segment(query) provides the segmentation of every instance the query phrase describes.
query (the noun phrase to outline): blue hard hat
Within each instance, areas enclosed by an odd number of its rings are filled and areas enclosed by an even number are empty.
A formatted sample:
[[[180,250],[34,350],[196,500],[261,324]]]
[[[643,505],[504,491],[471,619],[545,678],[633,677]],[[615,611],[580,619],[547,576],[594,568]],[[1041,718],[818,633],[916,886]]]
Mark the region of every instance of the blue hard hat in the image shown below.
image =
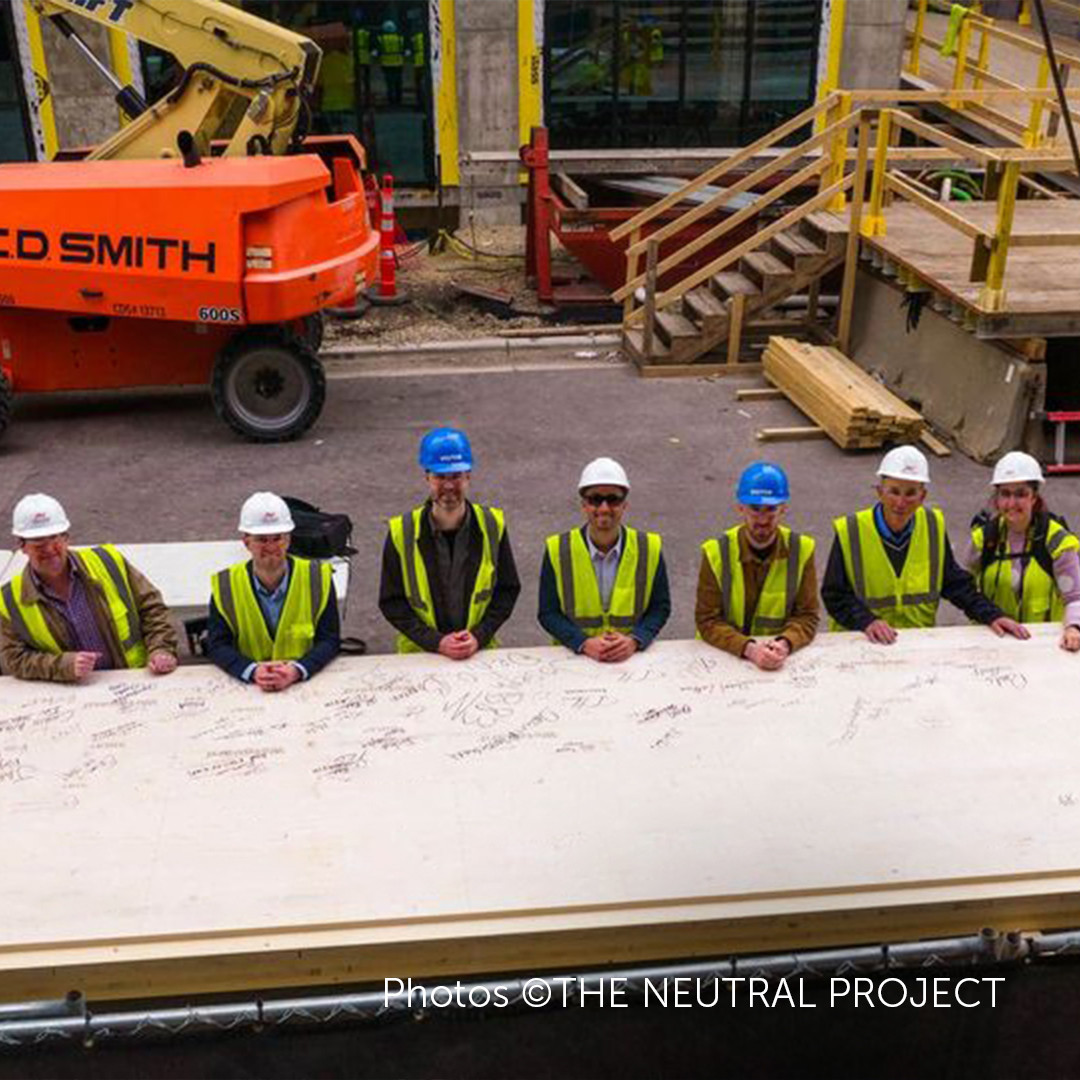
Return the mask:
[[[397,29],[395,22],[389,19],[383,22],[382,29],[384,33],[391,34],[396,33]]]
[[[473,466],[471,446],[465,433],[457,429],[443,427],[431,430],[424,435],[421,441],[419,453],[419,463],[425,471],[435,474],[446,474],[471,471]]]
[[[784,470],[777,465],[764,462],[757,462],[745,469],[740,478],[736,493],[737,502],[750,506],[775,506],[789,501],[790,496],[788,480]]]

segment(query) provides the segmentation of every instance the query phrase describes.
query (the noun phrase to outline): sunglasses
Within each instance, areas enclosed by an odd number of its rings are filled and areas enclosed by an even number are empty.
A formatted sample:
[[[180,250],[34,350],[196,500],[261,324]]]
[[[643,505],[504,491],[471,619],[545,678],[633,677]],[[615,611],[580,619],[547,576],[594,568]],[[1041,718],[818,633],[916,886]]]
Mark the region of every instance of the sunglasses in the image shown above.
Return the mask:
[[[583,501],[594,508],[598,508],[606,504],[612,507],[617,507],[623,504],[626,498],[626,494],[591,494],[583,496]]]

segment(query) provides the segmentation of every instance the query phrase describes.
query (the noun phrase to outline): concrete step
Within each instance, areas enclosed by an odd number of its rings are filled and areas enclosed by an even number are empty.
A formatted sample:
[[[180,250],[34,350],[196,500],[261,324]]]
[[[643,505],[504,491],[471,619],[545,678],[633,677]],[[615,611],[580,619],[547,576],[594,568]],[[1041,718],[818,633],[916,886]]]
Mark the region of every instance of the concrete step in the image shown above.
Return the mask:
[[[711,331],[726,322],[728,315],[724,303],[705,286],[699,286],[683,296],[684,313],[703,331]]]
[[[739,272],[727,271],[713,275],[710,279],[710,285],[713,292],[721,301],[726,301],[737,295],[743,295],[749,298],[760,296],[760,290],[756,284]]]
[[[822,249],[831,257],[843,254],[847,241],[848,223],[846,218],[828,211],[816,211],[807,215],[801,222],[803,236],[816,246]]]
[[[741,273],[755,283],[764,292],[781,283],[785,279],[793,276],[792,268],[773,255],[763,251],[753,251],[742,258],[739,263]]]
[[[656,333],[658,337],[674,350],[678,348],[680,342],[692,341],[700,336],[701,331],[696,325],[683,315],[670,309],[656,313],[655,323]]]
[[[797,272],[810,268],[815,262],[825,257],[825,249],[816,245],[805,236],[793,229],[776,235],[771,242],[771,251],[780,260]]]
[[[644,332],[639,329],[624,330],[623,337],[623,348],[632,360],[639,363],[664,363],[669,361],[670,351],[666,344],[654,332],[650,356],[646,358],[644,350]]]

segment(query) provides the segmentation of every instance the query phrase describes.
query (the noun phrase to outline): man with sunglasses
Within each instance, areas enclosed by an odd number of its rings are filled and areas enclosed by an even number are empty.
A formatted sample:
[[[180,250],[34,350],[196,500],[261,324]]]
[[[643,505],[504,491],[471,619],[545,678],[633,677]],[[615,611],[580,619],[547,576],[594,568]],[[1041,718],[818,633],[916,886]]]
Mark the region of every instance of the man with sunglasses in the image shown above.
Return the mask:
[[[694,620],[702,640],[766,670],[779,670],[792,652],[813,640],[819,620],[813,538],[781,525],[790,497],[788,478],[779,466],[761,461],[748,467],[740,478],[736,492],[737,510],[743,522],[703,544]]]
[[[580,477],[579,490],[585,526],[548,537],[540,579],[539,621],[557,642],[598,662],[621,662],[650,644],[671,616],[670,594],[660,535],[622,526],[630,485],[623,467],[610,458],[600,457],[586,465]]]
[[[955,562],[941,509],[923,506],[930,480],[927,458],[915,446],[901,445],[887,452],[878,468],[877,504],[834,520],[835,537],[822,587],[822,597],[834,630],[861,630],[872,643],[889,645],[897,641],[897,629],[934,627],[941,598],[950,601],[972,620],[990,627],[997,636],[1031,637],[1029,631],[980,594],[972,576]]]
[[[156,588],[111,544],[70,549],[68,541],[70,522],[61,504],[49,495],[38,493],[24,496],[14,508],[12,531],[29,564],[0,589],[0,666],[5,674],[24,679],[77,683],[95,670],[147,667],[154,674],[169,674],[177,667],[178,643],[166,606]]]
[[[207,656],[227,673],[266,692],[281,691],[320,672],[340,651],[340,623],[329,563],[295,557],[288,554],[294,523],[287,503],[272,492],[256,492],[242,505],[238,529],[251,558],[219,572],[211,579],[212,595],[209,611]]]
[[[409,513],[391,518],[383,552],[379,605],[384,617],[396,628],[398,653],[433,652],[454,660],[466,660],[482,648],[495,646],[495,633],[510,616],[521,591],[503,511],[467,500],[473,462],[471,446],[465,432],[450,428],[438,428],[428,432],[420,442],[419,461],[427,482],[428,499]]]

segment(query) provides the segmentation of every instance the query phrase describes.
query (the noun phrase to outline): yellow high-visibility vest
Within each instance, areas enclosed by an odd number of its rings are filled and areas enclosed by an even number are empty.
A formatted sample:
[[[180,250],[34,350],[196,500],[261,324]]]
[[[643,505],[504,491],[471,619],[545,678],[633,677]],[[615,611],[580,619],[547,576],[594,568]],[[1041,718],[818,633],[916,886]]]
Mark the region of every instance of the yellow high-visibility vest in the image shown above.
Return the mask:
[[[336,50],[324,53],[320,71],[320,80],[322,89],[321,102],[321,111],[334,112],[351,111],[355,106],[355,84],[353,56],[349,53]]]
[[[402,35],[395,33],[381,33],[377,39],[379,55],[379,61],[382,67],[401,67],[404,63],[404,39]]]
[[[272,660],[299,660],[313,648],[317,625],[333,595],[332,572],[328,562],[290,557],[291,566],[288,590],[275,633],[271,639],[248,569],[250,560],[235,564],[215,574],[211,582],[213,599],[218,610],[236,637],[238,651],[252,661],[259,663]]]
[[[940,509],[920,507],[915,511],[913,531],[902,573],[898,578],[888,557],[874,521],[874,508],[869,508],[834,520],[833,525],[842,551],[846,573],[855,593],[870,609],[873,614],[895,628],[925,628],[934,626],[943,583],[946,535],[944,517]],[[846,629],[830,619],[831,629]]]
[[[140,621],[131,590],[126,561],[114,545],[107,544],[89,548],[73,548],[70,552],[88,578],[102,587],[107,603],[109,614],[122,649],[126,668],[138,668],[147,665],[147,652],[142,639]],[[22,597],[23,570],[0,590],[0,617],[9,620],[20,639],[39,651],[57,655],[63,651],[48,627],[40,603],[23,604]]]
[[[721,591],[722,615],[729,624],[752,636],[776,636],[788,621],[793,611],[806,566],[813,555],[815,544],[812,537],[796,533],[784,525],[779,528],[780,537],[787,546],[788,557],[773,559],[747,626],[745,580],[740,555],[738,535],[742,526],[735,526],[725,532],[721,538],[712,538],[702,543],[702,550],[708,561]]]
[[[547,552],[554,572],[559,599],[564,614],[587,636],[599,636],[610,630],[629,632],[648,608],[661,555],[662,541],[659,534],[624,527],[622,553],[608,607],[604,609],[596,574],[588,548],[580,529],[549,536],[546,541]]]
[[[1019,598],[1013,588],[1012,561],[1008,556],[1007,528],[999,520],[998,529],[998,551],[1005,556],[992,562],[977,572],[976,579],[979,589],[1008,616],[1020,622],[1059,622],[1064,614],[1064,600],[1052,575],[1047,573],[1034,557],[1028,557],[1023,571]],[[1080,550],[1080,540],[1055,520],[1049,519],[1047,527],[1046,548],[1052,560],[1069,550]],[[975,552],[982,556],[985,532],[982,524],[972,528],[972,541]],[[1031,556],[1031,539],[1030,534],[1024,548]]]
[[[400,561],[406,597],[413,610],[426,626],[437,629],[430,583],[418,542],[424,505],[420,505],[407,514],[394,517],[388,522],[391,540]],[[465,629],[472,631],[479,625],[487,610],[495,588],[500,547],[505,531],[505,516],[501,509],[469,503],[480,527],[482,546],[480,562],[470,601]],[[424,651],[407,636],[399,633],[396,642],[397,653],[414,653]],[[493,638],[486,647],[492,648],[498,645]],[[462,528],[471,527],[467,517]]]

